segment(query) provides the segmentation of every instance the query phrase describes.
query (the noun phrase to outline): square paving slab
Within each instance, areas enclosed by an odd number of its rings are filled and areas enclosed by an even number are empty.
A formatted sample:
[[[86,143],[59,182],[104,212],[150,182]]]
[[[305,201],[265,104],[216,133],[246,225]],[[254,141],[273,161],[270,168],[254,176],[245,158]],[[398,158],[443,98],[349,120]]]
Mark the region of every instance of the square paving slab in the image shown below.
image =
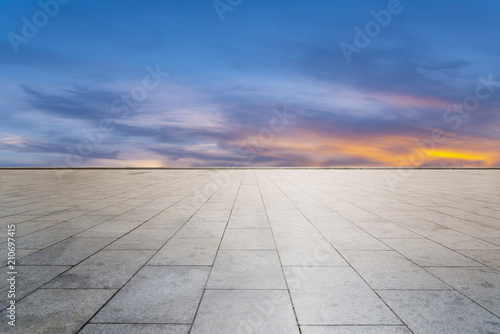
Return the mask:
[[[411,173],[387,169],[161,169],[89,169],[57,171],[49,169],[0,169],[0,248],[4,256],[0,262],[4,278],[14,276],[15,284],[4,279],[0,286],[2,290],[0,333],[167,334],[447,334],[500,334],[500,170],[415,170]],[[8,225],[15,225],[15,263],[7,261]],[[15,327],[8,324],[8,314],[15,314]],[[15,312],[6,308],[15,300]],[[16,297],[5,299],[13,288]]]

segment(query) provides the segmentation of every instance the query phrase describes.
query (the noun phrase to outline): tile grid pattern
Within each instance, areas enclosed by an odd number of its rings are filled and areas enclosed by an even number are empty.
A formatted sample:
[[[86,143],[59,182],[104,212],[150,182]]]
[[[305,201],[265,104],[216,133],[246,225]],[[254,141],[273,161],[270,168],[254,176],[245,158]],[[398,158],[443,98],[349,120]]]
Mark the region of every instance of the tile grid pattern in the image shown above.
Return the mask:
[[[398,171],[371,170],[159,170],[67,171],[60,183],[51,171],[0,171],[1,183],[0,201],[1,247],[5,250],[6,224],[16,223],[18,231],[18,265],[19,270],[18,325],[14,330],[0,323],[1,332],[37,333],[47,331],[66,333],[327,333],[499,333],[500,326],[500,170],[480,170],[414,171],[400,182],[395,190],[389,188],[386,179]]]

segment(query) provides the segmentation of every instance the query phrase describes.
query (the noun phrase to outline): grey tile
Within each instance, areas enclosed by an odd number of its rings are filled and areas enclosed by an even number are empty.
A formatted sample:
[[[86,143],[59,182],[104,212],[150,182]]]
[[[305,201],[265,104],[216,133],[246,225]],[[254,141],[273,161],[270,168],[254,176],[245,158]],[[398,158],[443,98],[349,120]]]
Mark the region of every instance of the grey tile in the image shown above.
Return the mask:
[[[411,331],[407,327],[403,326],[301,326],[302,334],[411,334]]]
[[[237,229],[244,228],[242,229],[255,228],[262,228],[266,229],[269,228],[269,223],[267,219],[267,216],[263,215],[256,215],[246,216],[238,215],[236,216],[231,216],[227,228],[230,229]]]
[[[69,266],[17,266],[16,269],[16,301],[26,296],[54,278],[70,268]],[[1,305],[2,309],[8,306],[9,300],[5,298],[2,301]]]
[[[189,334],[190,325],[179,325],[157,324],[88,324],[78,333],[81,334],[152,334]]]
[[[22,300],[16,303],[17,318],[15,327],[8,326],[7,321],[0,322],[0,332],[25,334],[48,333],[68,334],[77,332],[106,302],[117,290],[91,289],[39,289]],[[7,319],[5,310],[2,315],[2,319]]]
[[[221,238],[176,238],[174,237],[168,241],[148,263],[148,265],[212,265],[214,261],[220,242]]]
[[[458,252],[481,263],[496,269],[500,271],[500,251],[460,251]]]
[[[137,227],[142,224],[142,222],[132,221],[115,221],[111,220],[103,223],[87,230],[77,235],[79,237],[95,238],[104,237],[111,237],[118,238],[128,233]]]
[[[488,242],[497,246],[500,246],[500,237],[484,237],[483,239]]]
[[[105,222],[113,218],[114,216],[83,215],[79,217],[68,220],[57,225],[58,228],[82,228],[89,229],[100,224]]]
[[[447,285],[420,267],[416,265],[399,254],[393,251],[378,251],[374,252],[366,251],[346,251],[341,253],[350,264],[363,278],[373,289],[450,289]]]
[[[37,220],[35,219],[39,217],[38,215],[15,215],[11,216],[5,217],[0,218],[0,226],[6,226],[9,224],[19,224],[23,222],[27,222]]]
[[[207,290],[204,295],[197,316],[193,325],[192,334],[249,333],[298,334],[299,332],[288,293],[287,291],[281,290]]]
[[[158,215],[149,220],[142,225],[141,224],[141,228],[145,228],[150,229],[148,228],[157,229],[161,228],[170,229],[178,229],[187,222],[191,215],[187,214],[175,214],[166,212]]]
[[[20,237],[17,242],[17,249],[42,249],[50,246],[60,241],[75,235],[82,231],[78,229],[66,229],[46,228],[44,230],[24,236]]]
[[[123,214],[132,209],[128,206],[124,205],[123,206],[117,205],[112,205],[107,207],[106,207],[96,211],[94,211],[89,215],[113,215],[115,216]]]
[[[281,262],[283,266],[293,266],[297,267],[302,266],[312,266],[316,267],[327,266],[348,266],[347,262],[339,254],[326,240],[322,239],[292,238],[276,238],[275,240],[277,245]]]
[[[428,268],[429,271],[448,284],[491,312],[500,317],[500,271],[489,268],[476,268],[472,267],[468,268]]]
[[[352,227],[348,228],[336,228],[326,231],[322,230],[323,234],[328,241],[338,250],[390,250],[388,247],[375,238],[359,228],[353,225]]]
[[[220,248],[223,249],[248,249],[273,250],[276,248],[274,242],[272,234],[270,229],[229,229],[225,232]]]
[[[138,228],[120,238],[108,246],[107,249],[152,249],[157,250],[161,248],[178,230],[172,229],[142,229]]]
[[[89,213],[89,211],[66,210],[65,210],[59,212],[48,215],[38,218],[38,220],[43,221],[61,222],[66,221],[73,218],[79,217],[85,215]]]
[[[194,237],[221,238],[223,233],[226,226],[226,222],[187,222],[175,235],[175,237]]]
[[[17,264],[20,264],[21,262],[20,260],[29,255],[33,253],[39,251],[37,250],[30,250],[16,249],[16,260]],[[4,258],[0,260],[0,266],[4,266],[7,265],[8,261],[8,257],[4,257]],[[7,243],[2,243],[4,244],[0,244],[0,250],[1,250],[7,249]]]
[[[320,239],[324,239],[320,232],[309,223],[304,223],[282,222],[271,222],[271,227],[275,238],[301,238]]]
[[[18,237],[25,236],[34,232],[36,232],[47,228],[55,225],[58,223],[51,221],[28,221],[30,222],[25,222],[16,226],[16,236]]]
[[[256,206],[252,207],[246,206],[235,206],[231,212],[231,216],[249,216],[249,215],[253,216],[266,215],[266,211],[263,206]]]
[[[443,229],[436,231],[421,231],[420,234],[444,246],[454,250],[500,250],[500,247],[490,243],[464,234],[453,230],[447,229]]]
[[[385,325],[402,324],[398,319],[384,303],[356,273],[352,268],[344,267],[304,267],[296,268],[288,267],[284,269],[293,302],[300,325],[370,325],[381,324]]]
[[[414,333],[438,334],[447,333],[497,333],[500,326],[500,320],[496,317],[462,295],[455,291],[427,291],[383,290],[378,293]]]
[[[229,218],[229,216],[231,212],[230,210],[204,210],[203,208],[197,212],[189,221],[192,222],[198,222],[196,221],[205,222],[223,222],[221,221],[227,222]]]
[[[102,250],[71,269],[43,287],[46,288],[120,288],[149,260],[154,253],[152,250]]]
[[[74,265],[85,259],[115,240],[114,238],[85,238],[71,237],[47,248],[32,254],[21,260],[21,264],[26,265]]]
[[[92,319],[91,323],[103,323],[107,322],[118,323],[165,323],[188,324],[192,322],[202,294],[210,269],[209,267],[156,266],[146,266],[140,270],[98,314]]]
[[[268,210],[268,217],[270,222],[276,224],[280,223],[285,225],[294,224],[301,225],[299,224],[311,225],[311,223],[303,216],[301,212],[296,209],[293,207],[289,209],[278,210],[274,211],[275,210]]]
[[[390,246],[392,248],[417,264],[421,266],[479,266],[481,264],[445,247],[426,239],[383,239],[383,242]]]
[[[398,225],[391,222],[380,221],[376,222],[356,222],[355,225],[356,225],[376,238],[381,239],[398,238],[396,239],[415,238],[419,238],[420,236],[413,232]]]
[[[381,220],[381,217],[370,212],[359,208],[356,209],[358,210],[341,210],[337,211],[340,215],[352,222],[361,222],[372,221],[376,222]]]
[[[276,251],[258,250],[220,250],[217,255],[210,277],[207,284],[207,289],[286,289],[285,283],[277,253]]]

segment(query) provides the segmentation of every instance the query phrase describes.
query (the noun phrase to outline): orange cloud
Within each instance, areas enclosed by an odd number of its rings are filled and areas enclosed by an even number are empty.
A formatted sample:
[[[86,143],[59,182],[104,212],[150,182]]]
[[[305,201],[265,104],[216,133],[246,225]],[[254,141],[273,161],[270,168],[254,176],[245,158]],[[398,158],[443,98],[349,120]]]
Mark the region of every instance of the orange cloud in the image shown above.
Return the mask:
[[[497,166],[500,161],[500,152],[498,154],[499,140],[490,140],[471,138],[453,138],[441,144],[437,143],[435,148],[422,150],[416,143],[416,138],[409,136],[382,135],[376,136],[352,135],[348,137],[334,136],[325,136],[310,130],[298,130],[288,132],[266,142],[261,143],[256,149],[258,154],[272,158],[277,161],[293,161],[293,165],[314,167],[342,165],[347,166],[367,166],[412,167],[409,157],[414,154],[420,155],[419,166],[459,166],[466,167],[479,166],[486,167]]]
[[[484,154],[480,154],[464,152],[453,151],[445,150],[425,150],[424,153],[430,156],[439,158],[452,159],[459,159],[476,161],[479,160],[485,160],[486,156]]]

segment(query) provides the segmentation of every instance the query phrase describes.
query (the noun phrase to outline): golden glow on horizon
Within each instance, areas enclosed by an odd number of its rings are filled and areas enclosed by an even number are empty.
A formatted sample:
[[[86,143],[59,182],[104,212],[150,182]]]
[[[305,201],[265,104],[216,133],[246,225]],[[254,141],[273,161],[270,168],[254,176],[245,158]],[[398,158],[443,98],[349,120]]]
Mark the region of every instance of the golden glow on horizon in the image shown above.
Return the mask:
[[[299,129],[291,129],[278,134],[267,140],[262,140],[250,145],[248,140],[231,142],[231,147],[242,147],[241,151],[237,154],[214,143],[202,144],[186,148],[188,152],[192,152],[193,156],[175,159],[159,154],[154,154],[135,151],[115,161],[115,166],[128,167],[183,167],[196,166],[223,167],[229,164],[238,167],[269,167],[285,165],[301,167],[347,166],[358,167],[417,167],[421,166],[450,167],[495,167],[500,166],[499,140],[492,139],[458,138],[450,136],[447,142],[436,144],[434,149],[423,150],[417,145],[415,137],[400,135],[384,135],[372,136],[359,134],[346,136],[342,134],[325,135],[315,131]],[[255,159],[254,153],[267,159]],[[198,158],[195,153],[203,153]],[[218,163],[210,165],[214,160]],[[416,163],[420,165],[411,165]]]
[[[351,166],[372,166],[405,167],[433,166],[482,167],[500,166],[500,153],[495,149],[499,146],[497,140],[484,140],[476,141],[471,138],[456,139],[450,137],[450,141],[440,144],[436,144],[435,150],[421,150],[415,142],[415,138],[408,136],[395,136],[391,135],[374,137],[360,135],[347,137],[334,135],[326,137],[313,131],[296,130],[281,134],[273,139],[262,144],[262,148],[257,150],[258,154],[279,160],[292,160],[295,166],[308,166],[313,167],[342,165]],[[417,159],[410,159],[411,156],[418,157],[418,152],[425,153],[425,159],[421,161]],[[420,161],[418,166],[411,165],[411,161]]]
[[[164,165],[161,161],[157,160],[141,160],[133,162],[131,167],[164,167]]]
[[[460,159],[476,161],[481,161],[488,160],[488,157],[484,155],[480,155],[476,153],[468,153],[455,151],[445,150],[427,150],[423,152],[430,156],[439,158],[452,159]]]

